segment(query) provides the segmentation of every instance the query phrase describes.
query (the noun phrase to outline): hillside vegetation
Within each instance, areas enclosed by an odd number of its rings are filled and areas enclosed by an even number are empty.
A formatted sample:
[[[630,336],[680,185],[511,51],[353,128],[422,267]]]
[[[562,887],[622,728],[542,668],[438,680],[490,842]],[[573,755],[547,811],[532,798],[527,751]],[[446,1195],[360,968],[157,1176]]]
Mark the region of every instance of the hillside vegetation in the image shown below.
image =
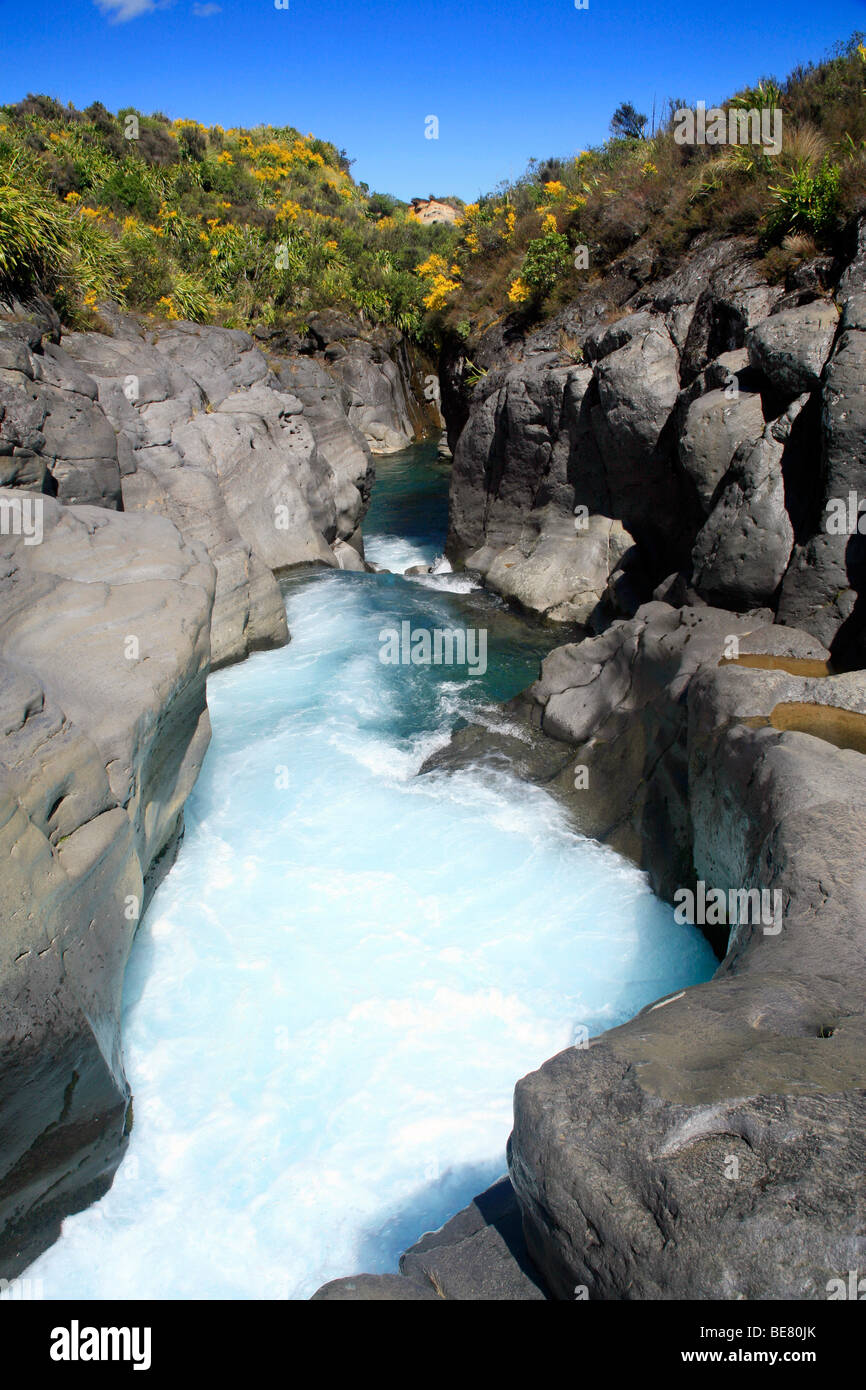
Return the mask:
[[[82,112],[40,95],[0,108],[0,291],[42,289],[52,297],[65,323],[96,327],[101,298],[159,316],[245,327],[258,323],[303,327],[306,315],[333,306],[434,343],[449,334],[469,338],[509,316],[518,324],[544,318],[572,299],[629,247],[643,246],[659,273],[667,271],[700,233],[756,235],[771,276],[781,279],[795,262],[837,249],[845,225],[866,203],[866,48],[858,33],[822,62],[798,68],[784,81],[766,77],[722,106],[783,112],[782,149],[775,156],[754,145],[687,145],[675,140],[673,112],[687,102],[671,100],[657,126],[626,102],[613,115],[610,140],[572,156],[532,162],[522,177],[462,208],[456,225],[422,225],[405,204],[353,181],[346,152],[291,127],[226,130],[127,109],[111,115],[99,102]]]
[[[824,61],[796,69],[784,82],[769,77],[720,104],[722,108],[782,110],[782,150],[774,156],[753,145],[687,145],[675,141],[673,112],[690,103],[672,99],[656,129],[627,102],[614,113],[609,141],[571,157],[534,161],[520,179],[465,207],[454,271],[445,275],[434,310],[439,330],[474,336],[509,314],[516,322],[541,319],[572,299],[622,253],[641,244],[659,273],[667,273],[699,233],[757,235],[770,277],[781,279],[795,262],[835,250],[846,223],[866,206],[866,46],[858,33]],[[580,247],[586,247],[586,268],[580,266]]]
[[[160,316],[241,327],[260,322],[301,326],[307,312],[336,306],[418,336],[428,307],[432,274],[417,273],[434,254],[448,260],[458,234],[446,225],[423,226],[403,203],[354,182],[345,152],[291,127],[228,130],[126,109],[114,115],[97,102],[82,112],[44,95],[0,108],[0,289],[24,292],[39,286],[53,299],[65,323],[98,327],[97,303],[104,298]]]

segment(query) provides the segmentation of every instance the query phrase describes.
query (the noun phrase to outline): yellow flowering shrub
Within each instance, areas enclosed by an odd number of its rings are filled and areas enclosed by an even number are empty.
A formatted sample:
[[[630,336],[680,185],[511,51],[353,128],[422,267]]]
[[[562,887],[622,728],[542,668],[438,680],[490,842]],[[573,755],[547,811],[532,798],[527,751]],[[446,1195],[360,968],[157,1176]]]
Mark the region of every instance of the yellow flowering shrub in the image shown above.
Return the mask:
[[[437,276],[443,276],[448,267],[447,261],[440,255],[434,253],[416,267],[416,272],[420,278],[433,278]]]
[[[426,308],[434,311],[443,308],[451,294],[459,287],[459,282],[441,274],[437,274],[429,285],[427,294],[423,297],[423,303]]]
[[[530,291],[523,281],[519,277],[512,282],[508,292],[508,298],[510,303],[517,305],[526,301],[529,297]]]

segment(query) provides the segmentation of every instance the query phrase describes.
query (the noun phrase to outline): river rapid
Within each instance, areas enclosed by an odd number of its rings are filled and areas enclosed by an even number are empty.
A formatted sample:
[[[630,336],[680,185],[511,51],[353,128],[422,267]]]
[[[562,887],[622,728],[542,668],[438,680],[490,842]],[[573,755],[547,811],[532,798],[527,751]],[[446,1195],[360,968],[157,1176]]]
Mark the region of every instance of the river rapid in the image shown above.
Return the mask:
[[[662,994],[708,978],[716,964],[704,938],[652,895],[642,874],[611,851],[577,835],[549,794],[491,769],[415,776],[461,716],[485,719],[484,707],[524,689],[560,635],[515,617],[463,576],[421,577],[308,570],[284,582],[291,644],[211,676],[208,688],[214,738],[186,812],[186,833],[176,864],[160,886],[137,935],[125,980],[124,1059],[134,1095],[134,1124],[128,1153],[107,1196],[64,1223],[62,1238],[30,1268],[48,1298],[306,1298],[327,1279],[360,1271],[395,1271],[400,1250],[445,1220],[504,1171],[514,1081],[563,1047],[624,1020]],[[432,560],[443,544],[447,518],[447,470],[429,444],[382,461],[365,527],[368,558],[397,571]],[[486,669],[382,662],[382,633],[409,621],[413,630],[469,627],[486,632]]]

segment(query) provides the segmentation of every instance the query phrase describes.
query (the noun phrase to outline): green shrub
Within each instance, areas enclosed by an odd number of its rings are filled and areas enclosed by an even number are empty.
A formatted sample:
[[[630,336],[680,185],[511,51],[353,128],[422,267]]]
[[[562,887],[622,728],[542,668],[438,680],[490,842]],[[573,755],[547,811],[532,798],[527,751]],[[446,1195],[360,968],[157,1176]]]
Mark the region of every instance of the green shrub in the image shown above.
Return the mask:
[[[157,215],[161,199],[159,193],[155,190],[144,166],[130,162],[114,170],[98,190],[99,201],[107,203],[114,211],[134,212],[147,221],[152,221]]]
[[[170,122],[161,112],[148,116],[129,108],[114,115],[98,102],[82,114],[49,98],[36,96],[0,110],[0,275],[6,282],[39,286],[52,295],[65,321],[98,327],[97,304],[107,298],[171,318],[210,319],[246,326],[255,321],[284,322],[332,305],[419,335],[425,330],[424,287],[415,268],[434,251],[451,265],[460,232],[449,226],[424,226],[406,217],[406,205],[384,194],[373,198],[350,178],[348,157],[327,141],[305,137],[292,127],[260,127],[253,131],[205,129],[191,121]],[[284,241],[288,249],[288,268],[277,269],[277,250]],[[126,139],[127,117],[138,121],[138,139]]]
[[[570,265],[568,240],[564,235],[551,231],[542,236],[529,241],[520,274],[522,280],[537,297],[542,298],[549,294],[558,279],[569,270]]]
[[[6,175],[0,174],[0,280],[6,288],[27,289],[37,283],[52,284],[70,246],[70,218],[65,207],[55,202],[33,178],[32,170],[25,173],[17,159],[13,159]]]
[[[124,298],[126,263],[122,247],[110,229],[81,214],[72,214],[69,220],[69,252],[62,269],[67,298],[73,293],[84,299],[110,299],[123,303]]]
[[[125,292],[127,301],[131,306],[140,309],[150,309],[170,293],[172,282],[170,267],[161,239],[148,227],[129,219],[125,224],[120,240],[125,262],[127,284]]]
[[[171,316],[190,321],[204,323],[212,318],[214,305],[207,287],[200,278],[187,272],[179,271],[174,275],[170,296],[173,312]]]
[[[789,175],[786,183],[769,187],[776,204],[770,215],[769,228],[772,235],[800,231],[822,236],[832,229],[838,212],[840,187],[840,168],[825,156],[817,170],[805,161],[799,161]]]

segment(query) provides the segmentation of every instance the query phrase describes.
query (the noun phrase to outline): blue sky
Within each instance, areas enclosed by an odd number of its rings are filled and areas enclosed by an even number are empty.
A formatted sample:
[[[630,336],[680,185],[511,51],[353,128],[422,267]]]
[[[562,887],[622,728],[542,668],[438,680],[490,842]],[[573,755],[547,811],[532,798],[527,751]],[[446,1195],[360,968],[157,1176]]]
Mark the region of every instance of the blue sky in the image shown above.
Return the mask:
[[[593,0],[581,11],[569,0],[288,0],[289,9],[276,9],[275,0],[0,0],[3,56],[0,101],[16,101],[28,91],[45,92],[81,107],[97,99],[113,110],[126,105],[223,125],[292,124],[348,149],[355,178],[403,198],[435,192],[471,198],[520,173],[529,158],[574,152],[605,137],[611,112],[621,100],[631,100],[645,113],[671,96],[713,103],[763,74],[783,76],[798,62],[820,57],[835,41],[866,25],[866,0],[759,0],[754,5],[660,4],[645,0]],[[425,139],[425,117],[439,119],[439,139]]]

